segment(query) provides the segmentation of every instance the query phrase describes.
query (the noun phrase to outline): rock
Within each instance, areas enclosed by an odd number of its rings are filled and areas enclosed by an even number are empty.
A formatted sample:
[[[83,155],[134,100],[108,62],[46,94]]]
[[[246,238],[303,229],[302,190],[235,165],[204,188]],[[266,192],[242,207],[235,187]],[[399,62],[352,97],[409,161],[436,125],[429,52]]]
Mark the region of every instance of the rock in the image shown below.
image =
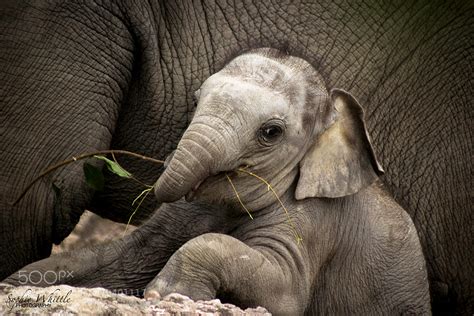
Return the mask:
[[[193,301],[188,297],[178,294],[171,294],[160,300],[146,300],[123,294],[118,294],[102,288],[80,288],[64,285],[42,288],[27,286],[14,287],[7,284],[0,284],[0,315],[10,314],[47,315],[75,315],[79,314],[110,315],[174,315],[179,316],[198,315],[202,316],[213,315],[233,316],[248,315],[271,315],[268,311],[261,307],[243,310],[231,304],[223,304],[217,299],[209,301]]]

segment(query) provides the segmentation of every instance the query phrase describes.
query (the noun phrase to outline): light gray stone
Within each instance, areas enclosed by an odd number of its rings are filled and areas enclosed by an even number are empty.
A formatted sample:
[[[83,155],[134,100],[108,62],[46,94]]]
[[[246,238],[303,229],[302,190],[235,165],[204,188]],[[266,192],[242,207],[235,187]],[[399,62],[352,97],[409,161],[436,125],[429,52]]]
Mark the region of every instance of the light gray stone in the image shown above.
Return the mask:
[[[146,300],[123,294],[117,294],[102,288],[80,288],[64,285],[42,288],[27,286],[14,287],[6,284],[0,284],[0,315],[12,314],[43,315],[82,315],[86,314],[103,315],[141,315],[186,316],[196,315],[203,316],[212,315],[235,316],[271,315],[267,310],[261,307],[243,310],[231,304],[223,304],[217,299],[209,301],[193,301],[188,297],[178,294],[171,294],[160,300]]]

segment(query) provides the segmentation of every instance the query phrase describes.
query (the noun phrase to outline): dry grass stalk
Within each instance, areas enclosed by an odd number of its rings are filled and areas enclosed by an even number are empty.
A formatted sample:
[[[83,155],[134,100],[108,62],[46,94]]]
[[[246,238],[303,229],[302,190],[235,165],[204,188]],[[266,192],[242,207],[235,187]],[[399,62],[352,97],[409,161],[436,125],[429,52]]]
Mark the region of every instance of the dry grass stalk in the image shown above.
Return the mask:
[[[254,173],[243,168],[240,168],[236,171],[252,176],[256,178],[262,182],[267,185],[267,190],[272,192],[283,209],[288,219],[288,221],[292,229],[296,239],[299,245],[302,241],[302,238],[300,234],[299,234],[293,221],[290,215],[288,210],[283,203],[276,192],[271,184],[265,179],[259,176]],[[238,196],[239,202],[243,205],[237,192],[234,187],[234,190]],[[245,206],[244,207],[246,210]]]

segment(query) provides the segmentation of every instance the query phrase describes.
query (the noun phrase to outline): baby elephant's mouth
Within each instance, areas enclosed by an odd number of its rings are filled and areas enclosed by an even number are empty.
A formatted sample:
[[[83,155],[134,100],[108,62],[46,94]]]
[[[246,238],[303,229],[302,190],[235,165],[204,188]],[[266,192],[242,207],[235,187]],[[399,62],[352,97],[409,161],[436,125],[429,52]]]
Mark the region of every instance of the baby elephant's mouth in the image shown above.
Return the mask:
[[[200,186],[207,178],[205,178],[197,183],[185,196],[186,201],[190,202],[193,201],[196,194]]]
[[[225,179],[225,175],[228,174],[232,173],[232,171],[228,171],[224,172],[220,172],[214,175],[212,175],[198,182],[185,196],[186,201],[191,202],[195,200],[205,189],[211,186],[216,183],[221,181]]]
[[[233,174],[236,174],[238,169],[244,168],[248,168],[248,164],[244,166],[240,166],[234,170],[222,171],[201,180],[188,192],[185,196],[186,201],[191,202],[195,200],[205,189],[211,187],[216,188],[224,183],[227,183],[227,177]],[[214,194],[218,194],[218,192],[214,192]]]

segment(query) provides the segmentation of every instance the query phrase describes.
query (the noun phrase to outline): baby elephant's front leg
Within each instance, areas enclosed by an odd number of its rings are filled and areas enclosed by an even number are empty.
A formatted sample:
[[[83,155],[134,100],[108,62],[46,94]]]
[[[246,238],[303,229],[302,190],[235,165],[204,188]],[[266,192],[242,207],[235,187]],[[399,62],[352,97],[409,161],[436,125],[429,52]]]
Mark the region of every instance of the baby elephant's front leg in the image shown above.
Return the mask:
[[[287,258],[280,253],[273,255],[270,249],[259,251],[228,235],[209,233],[192,239],[175,252],[155,279],[149,283],[145,291],[145,297],[163,296],[176,292],[190,297],[195,300],[207,300],[216,298],[219,294],[223,294],[233,302],[243,307],[263,306],[273,313],[293,315],[302,314],[308,296],[309,286],[293,263],[289,262],[281,262]]]

